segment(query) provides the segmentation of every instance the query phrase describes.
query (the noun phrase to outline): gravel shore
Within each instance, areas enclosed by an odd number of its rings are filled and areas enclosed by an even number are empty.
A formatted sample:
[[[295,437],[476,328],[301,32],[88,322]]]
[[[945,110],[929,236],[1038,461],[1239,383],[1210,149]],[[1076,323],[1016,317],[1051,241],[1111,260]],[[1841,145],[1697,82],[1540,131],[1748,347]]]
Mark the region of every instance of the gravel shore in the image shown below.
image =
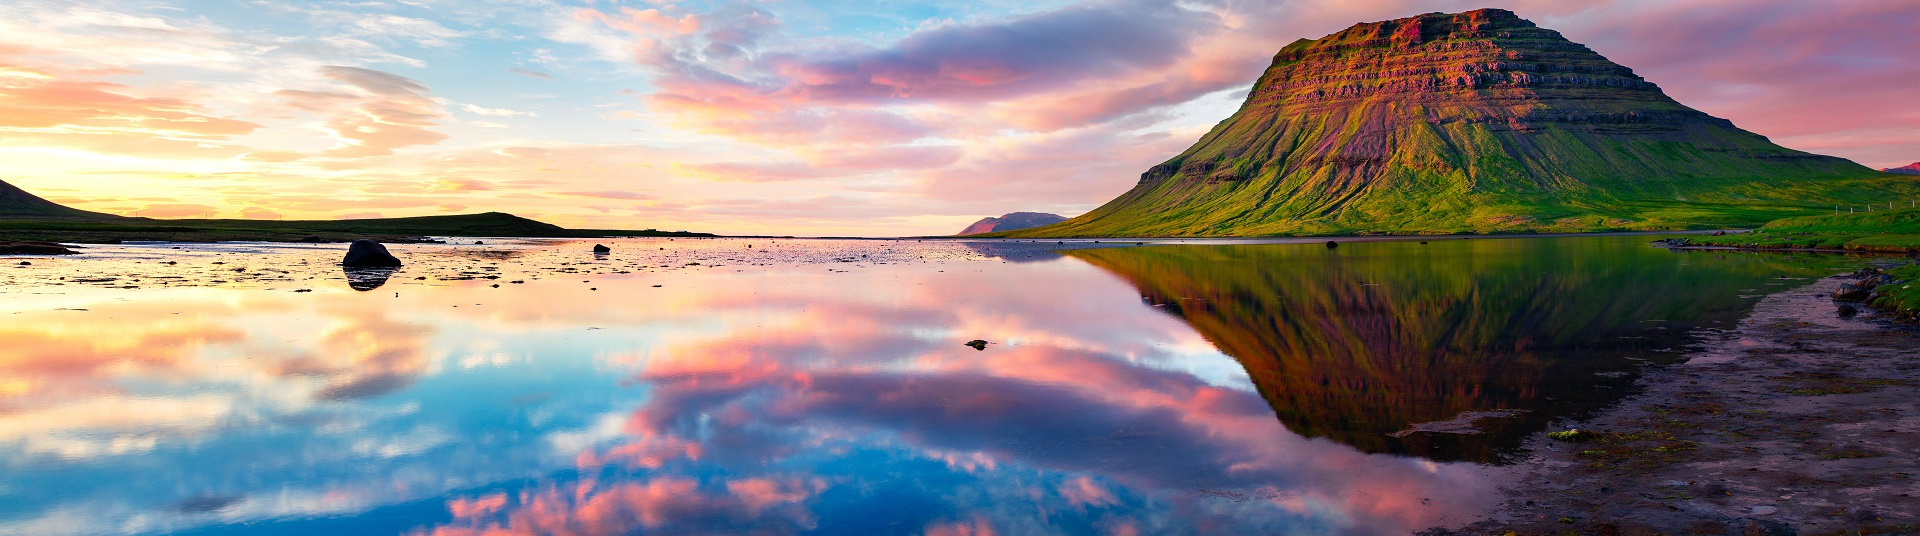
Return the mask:
[[[1815,284],[1764,298],[1737,328],[1714,337],[1685,363],[1648,370],[1640,382],[1641,392],[1599,418],[1555,428],[1588,430],[1583,442],[1538,437],[1530,443],[1533,456],[1521,464],[1521,477],[1507,487],[1508,501],[1496,517],[1448,534],[1920,534],[1920,365],[1920,329],[1888,320],[1867,309],[1854,318],[1841,318],[1828,295],[1846,280],[1828,277]]]

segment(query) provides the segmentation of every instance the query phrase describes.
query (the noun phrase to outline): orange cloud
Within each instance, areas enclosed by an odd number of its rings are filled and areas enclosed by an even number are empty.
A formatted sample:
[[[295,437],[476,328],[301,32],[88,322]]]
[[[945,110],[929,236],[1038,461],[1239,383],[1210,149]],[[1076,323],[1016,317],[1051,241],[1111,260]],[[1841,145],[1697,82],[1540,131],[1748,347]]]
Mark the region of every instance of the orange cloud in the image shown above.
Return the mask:
[[[231,155],[242,151],[227,145],[232,138],[259,129],[260,124],[213,115],[207,108],[184,99],[136,96],[134,88],[119,84],[87,80],[56,72],[0,63],[0,132],[7,132],[3,145],[68,147],[108,154],[131,154],[169,156],[190,154]]]
[[[198,204],[172,203],[161,203],[159,204],[151,204],[139,209],[128,212],[127,215],[157,218],[184,218],[189,217],[210,218],[218,211],[215,207]]]

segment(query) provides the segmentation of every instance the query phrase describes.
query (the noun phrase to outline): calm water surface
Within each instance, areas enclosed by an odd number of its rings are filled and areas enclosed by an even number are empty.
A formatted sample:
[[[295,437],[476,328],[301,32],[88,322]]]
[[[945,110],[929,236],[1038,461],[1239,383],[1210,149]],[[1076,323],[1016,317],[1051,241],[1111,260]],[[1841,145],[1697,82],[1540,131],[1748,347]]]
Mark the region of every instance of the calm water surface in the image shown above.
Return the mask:
[[[394,247],[410,264],[396,272],[342,272],[338,245],[136,245],[101,247],[75,258],[8,258],[0,269],[0,534],[479,533],[1181,534],[1188,533],[1389,534],[1464,521],[1486,510],[1523,437],[1619,401],[1645,363],[1671,362],[1703,330],[1729,328],[1759,297],[1829,273],[1833,260],[1769,255],[1671,252],[1646,246],[1647,237],[1612,237],[1288,245],[1150,245],[778,240],[617,240],[612,255],[591,256],[588,243],[518,241]],[[974,338],[993,341],[983,352],[961,345]]]

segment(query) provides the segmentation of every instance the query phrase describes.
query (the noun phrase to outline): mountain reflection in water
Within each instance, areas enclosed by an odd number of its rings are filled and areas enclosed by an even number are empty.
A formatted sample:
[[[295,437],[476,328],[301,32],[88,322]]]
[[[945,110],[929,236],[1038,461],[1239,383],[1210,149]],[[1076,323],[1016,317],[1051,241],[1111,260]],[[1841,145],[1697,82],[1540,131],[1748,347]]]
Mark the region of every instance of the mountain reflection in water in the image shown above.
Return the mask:
[[[1592,373],[1632,370],[1622,358],[1679,343],[1676,332],[1733,318],[1768,277],[1808,272],[1788,261],[1665,253],[1636,240],[1554,239],[1438,244],[1357,244],[1331,252],[1310,246],[1154,247],[1046,252],[1052,246],[995,244],[988,258],[960,243],[900,241],[618,240],[604,259],[577,243],[528,245],[499,260],[428,245],[400,248],[412,257],[377,293],[307,279],[342,276],[325,251],[247,245],[251,263],[312,269],[250,286],[128,289],[72,286],[13,273],[0,312],[0,533],[63,534],[127,533],[582,534],[681,533],[1198,533],[1381,534],[1463,521],[1489,505],[1500,468],[1451,460],[1483,460],[1505,440],[1422,433],[1394,439],[1384,434],[1477,408],[1532,409],[1492,438],[1613,400],[1625,380]],[[112,266],[116,248],[104,245],[83,259],[36,262],[35,270],[152,270],[151,264]],[[983,353],[961,345],[974,337],[993,341]]]
[[[1692,341],[1694,329],[1731,327],[1759,298],[1751,289],[1778,285],[1781,275],[1815,276],[1825,261],[1772,255],[1674,252],[1647,246],[1641,237],[1564,240],[1519,239],[1365,243],[1337,249],[1300,246],[1187,246],[1079,250],[1066,253],[1128,279],[1151,305],[1188,323],[1218,348],[1241,363],[1281,422],[1298,434],[1332,439],[1368,452],[1418,455],[1437,460],[1496,461],[1553,420],[1591,414],[1625,396],[1641,363],[1669,362]],[[1472,422],[1475,434],[1416,431],[1414,425],[1451,420],[1470,411],[1502,412]]]

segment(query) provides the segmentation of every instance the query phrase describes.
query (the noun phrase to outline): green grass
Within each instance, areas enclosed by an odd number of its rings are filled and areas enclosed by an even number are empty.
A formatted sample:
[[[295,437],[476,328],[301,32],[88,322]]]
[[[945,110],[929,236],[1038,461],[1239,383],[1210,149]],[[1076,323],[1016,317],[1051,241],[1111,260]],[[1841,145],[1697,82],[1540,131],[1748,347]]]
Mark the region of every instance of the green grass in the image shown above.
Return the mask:
[[[1880,296],[1873,301],[1871,305],[1884,311],[1890,311],[1905,318],[1912,319],[1920,318],[1920,283],[1920,264],[1895,267],[1885,271],[1901,282],[1893,285],[1884,285],[1876,289]]]
[[[1691,244],[1770,249],[1821,249],[1887,252],[1920,252],[1920,208],[1897,208],[1870,212],[1859,212],[1788,218],[1774,220],[1749,233],[1691,238]]]

